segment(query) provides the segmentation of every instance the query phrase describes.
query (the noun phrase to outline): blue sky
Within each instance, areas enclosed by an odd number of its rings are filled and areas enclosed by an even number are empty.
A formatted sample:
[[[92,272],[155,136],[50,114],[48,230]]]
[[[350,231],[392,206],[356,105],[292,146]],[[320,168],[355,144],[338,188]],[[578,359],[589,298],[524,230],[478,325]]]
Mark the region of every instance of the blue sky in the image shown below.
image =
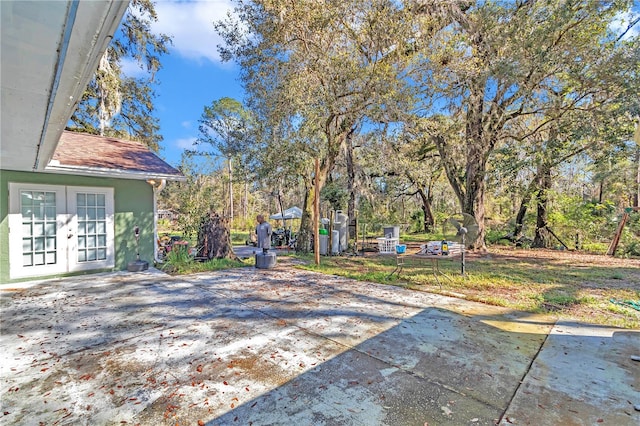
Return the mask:
[[[160,83],[155,87],[157,95],[155,100],[156,114],[160,121],[160,132],[164,138],[161,147],[160,156],[173,166],[178,165],[182,152],[186,149],[193,148],[192,144],[198,136],[198,121],[205,105],[209,105],[214,100],[224,97],[232,97],[242,101],[245,95],[238,79],[239,75],[237,65],[230,63],[221,63],[216,46],[222,42],[215,32],[212,22],[222,19],[232,7],[229,0],[209,0],[205,1],[157,1],[158,23],[152,27],[154,32],[173,35],[173,46],[168,54],[161,58],[163,68],[156,76]],[[124,63],[123,68],[127,75],[138,75],[141,71],[133,63]]]

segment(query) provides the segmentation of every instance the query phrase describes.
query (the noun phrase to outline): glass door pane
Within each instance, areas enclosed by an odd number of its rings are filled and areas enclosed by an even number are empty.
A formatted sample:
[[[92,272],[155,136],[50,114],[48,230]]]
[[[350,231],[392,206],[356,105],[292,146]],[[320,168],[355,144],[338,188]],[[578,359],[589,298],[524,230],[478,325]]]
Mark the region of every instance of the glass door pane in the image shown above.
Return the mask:
[[[9,236],[9,275],[11,279],[17,278],[43,276],[66,272],[68,267],[67,254],[68,218],[66,214],[67,202],[65,186],[16,182],[9,182],[9,210],[8,214]]]
[[[76,261],[79,263],[95,261],[103,261],[107,259],[107,217],[105,209],[105,195],[100,193],[78,192],[76,195],[76,211],[78,224],[77,231],[77,257]]]
[[[58,262],[57,232],[56,219],[56,191],[40,191],[20,190],[20,209],[22,217],[22,267],[32,267],[55,264]]]

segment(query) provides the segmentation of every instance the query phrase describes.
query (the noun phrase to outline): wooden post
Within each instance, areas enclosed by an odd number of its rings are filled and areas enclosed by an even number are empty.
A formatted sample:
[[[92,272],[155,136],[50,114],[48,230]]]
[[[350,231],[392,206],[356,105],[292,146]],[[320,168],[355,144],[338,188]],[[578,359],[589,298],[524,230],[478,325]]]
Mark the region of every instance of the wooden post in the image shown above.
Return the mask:
[[[614,256],[621,237],[622,232],[626,223],[629,218],[629,213],[625,212],[623,215],[616,232],[606,254],[610,256]]]
[[[319,218],[320,214],[319,207],[319,199],[320,195],[319,186],[319,160],[317,157],[315,160],[315,174],[314,197],[314,218],[313,223],[314,231],[314,250],[315,264],[320,266],[319,227]]]

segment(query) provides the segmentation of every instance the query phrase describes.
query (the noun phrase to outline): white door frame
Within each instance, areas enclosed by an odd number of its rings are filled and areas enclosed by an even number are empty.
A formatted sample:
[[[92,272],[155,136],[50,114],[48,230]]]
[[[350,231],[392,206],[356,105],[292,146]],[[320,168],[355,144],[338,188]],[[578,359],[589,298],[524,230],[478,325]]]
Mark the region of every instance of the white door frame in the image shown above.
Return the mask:
[[[9,271],[10,279],[43,276],[86,270],[111,268],[115,266],[114,222],[114,188],[98,187],[87,187],[9,182],[9,213],[8,217],[9,233]],[[34,234],[34,230],[23,228],[21,191],[33,191],[51,193],[55,193],[55,263],[45,264],[34,266],[24,266],[23,258],[24,254],[24,247],[28,248],[31,243],[23,238],[27,230]],[[76,200],[76,196],[78,192],[101,194],[105,196],[106,254],[106,259],[97,261],[78,262],[78,249],[77,240],[78,222]],[[50,221],[41,226],[51,225]],[[46,240],[48,244],[52,242],[50,238]],[[51,232],[50,227],[47,231]]]
[[[114,192],[113,188],[103,187],[89,187],[67,186],[67,208],[70,219],[67,231],[69,232],[68,245],[68,268],[70,272],[98,269],[112,268],[115,264],[114,223]],[[101,260],[93,260],[80,262],[78,259],[78,253],[79,221],[77,213],[77,193],[86,193],[104,195],[105,201],[104,206],[105,212],[104,219],[106,239],[106,257]]]
[[[8,217],[9,233],[9,245],[10,279],[54,274],[66,272],[68,267],[67,262],[67,237],[64,229],[68,220],[66,201],[66,191],[64,186],[37,184],[15,183],[9,182],[9,213]],[[23,229],[21,205],[21,191],[53,192],[55,196],[56,207],[55,220],[55,226],[56,260],[55,264],[48,264],[36,266],[23,266],[23,238],[27,230]]]

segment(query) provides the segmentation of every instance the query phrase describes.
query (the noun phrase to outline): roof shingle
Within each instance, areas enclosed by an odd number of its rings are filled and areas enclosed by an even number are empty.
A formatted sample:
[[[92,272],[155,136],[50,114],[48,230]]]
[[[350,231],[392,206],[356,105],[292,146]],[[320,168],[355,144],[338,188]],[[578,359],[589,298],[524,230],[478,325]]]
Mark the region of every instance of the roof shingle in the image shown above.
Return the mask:
[[[60,168],[71,169],[78,168],[78,170],[114,171],[120,174],[132,174],[136,175],[147,174],[151,177],[156,176],[174,177],[179,179],[183,177],[182,173],[168,164],[151,151],[144,145],[138,142],[69,131],[64,131],[61,137],[49,168],[53,170]]]

